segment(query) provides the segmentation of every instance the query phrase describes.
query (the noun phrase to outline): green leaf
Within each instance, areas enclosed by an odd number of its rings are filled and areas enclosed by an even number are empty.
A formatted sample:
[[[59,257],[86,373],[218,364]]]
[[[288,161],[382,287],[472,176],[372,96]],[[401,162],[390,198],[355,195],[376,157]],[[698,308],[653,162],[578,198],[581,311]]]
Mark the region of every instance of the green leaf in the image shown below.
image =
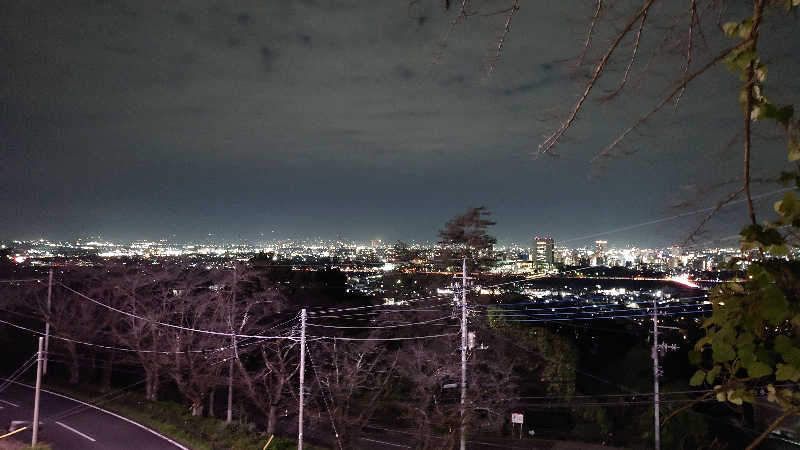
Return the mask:
[[[791,138],[788,143],[788,147],[789,151],[788,156],[788,161],[792,162],[800,160],[800,139],[795,138]]]
[[[734,350],[732,346],[728,344],[723,342],[716,341],[712,343],[712,357],[715,362],[725,362],[733,360],[736,356]]]
[[[754,349],[752,346],[745,351],[741,347],[738,352],[739,358],[743,367],[748,368],[752,365],[757,362],[756,356],[753,351]]]
[[[792,348],[792,344],[791,340],[788,336],[780,334],[776,337],[774,343],[774,348],[776,352],[783,354],[790,350]]]
[[[795,346],[788,349],[784,352],[782,352],[782,357],[784,361],[796,367],[800,367],[800,348]]]
[[[768,119],[774,120],[786,127],[788,127],[791,121],[793,114],[793,106],[789,105],[779,108],[771,102],[765,102],[757,107],[758,113],[754,107],[754,114],[759,120]]]
[[[753,24],[752,19],[746,19],[741,22],[737,30],[739,37],[744,39],[750,37],[752,30]]]
[[[704,346],[710,344],[712,340],[711,336],[705,336],[698,340],[698,341],[695,345],[695,349],[699,351],[702,351]],[[703,325],[704,329],[712,324],[708,324],[704,323]]]
[[[793,116],[794,111],[792,105],[787,105],[778,109],[775,115],[775,120],[780,123],[785,127],[788,127],[790,123]]]
[[[735,391],[728,391],[727,394],[727,400],[737,405],[742,405],[743,401],[742,402],[741,392],[738,390]]]
[[[789,303],[781,291],[777,286],[772,285],[763,290],[762,311],[762,316],[767,320],[774,324],[776,324],[784,319],[789,313]]]
[[[797,382],[800,378],[800,370],[789,364],[782,364],[778,363],[775,375],[777,381],[784,381],[789,380],[793,382]]]
[[[689,382],[691,387],[692,386],[698,386],[702,385],[704,381],[706,376],[706,372],[704,370],[700,369],[695,372],[695,373],[691,378]]]
[[[721,370],[721,366],[716,364],[713,368],[706,373],[705,381],[709,384],[712,384]]]
[[[689,362],[693,365],[698,365],[701,363],[702,359],[702,353],[698,351],[694,350],[692,350],[688,352],[688,356]]]
[[[725,36],[729,37],[733,37],[737,34],[739,26],[740,25],[736,22],[728,22],[722,25],[722,26]]]
[[[773,374],[772,368],[762,362],[756,361],[747,368],[748,376],[758,378]]]

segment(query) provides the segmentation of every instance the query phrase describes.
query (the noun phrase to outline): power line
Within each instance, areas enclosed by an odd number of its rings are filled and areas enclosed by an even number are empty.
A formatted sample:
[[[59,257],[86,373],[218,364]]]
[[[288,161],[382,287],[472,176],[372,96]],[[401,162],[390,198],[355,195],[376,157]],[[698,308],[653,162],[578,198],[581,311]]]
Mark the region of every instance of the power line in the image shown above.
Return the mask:
[[[705,212],[709,212],[720,208],[715,206],[683,213],[671,216],[648,221],[637,224],[622,227],[607,231],[587,235],[563,240],[559,241],[565,243],[588,239],[630,230],[646,226],[673,220]],[[784,188],[750,197],[753,200],[758,200],[776,194],[793,190],[793,188]],[[722,208],[735,204],[744,202],[747,199],[741,199],[726,203]]]
[[[230,347],[224,347],[204,349],[195,350],[175,351],[142,350],[137,350],[128,348],[109,346],[87,342],[64,337],[55,335],[51,335],[52,338],[59,339],[68,342],[89,346],[112,350],[136,353],[171,354],[200,353],[220,351],[228,349]],[[19,325],[8,322],[0,319],[0,323],[39,335],[44,337],[44,333]]]
[[[316,379],[321,392],[324,405],[329,415],[332,429],[337,440],[338,445],[341,450],[343,450],[342,444],[336,427],[334,418],[331,409],[328,405],[325,390],[322,384],[316,368],[316,366],[311,355],[309,346],[306,346],[307,353]],[[333,404],[333,396],[331,391],[330,396],[332,406]]]
[[[358,310],[373,308],[388,307],[393,305],[380,304],[382,305],[368,305],[355,307],[337,308],[330,308],[326,310],[320,311],[309,311],[308,314],[310,315],[327,314],[333,312],[338,312]],[[415,302],[429,299],[433,299],[445,297],[445,295],[441,295],[437,294],[431,296],[397,300],[397,302]],[[326,308],[321,306],[317,308]],[[404,305],[396,305],[399,306],[406,306]]]
[[[314,338],[331,340],[340,341],[394,341],[407,340],[426,339],[443,337],[459,335],[461,333],[443,333],[445,334],[440,334],[421,336],[404,337],[384,338],[349,338],[345,337],[325,336],[309,336]]]
[[[229,337],[246,338],[271,339],[282,339],[286,336],[273,336],[251,335],[245,335],[208,330],[199,329],[188,327],[153,320],[114,307],[103,303],[73,289],[59,281],[58,284],[73,293],[102,307],[130,317],[145,321],[153,324],[191,332]]]
[[[380,326],[345,326],[325,325],[319,324],[307,323],[307,326],[311,326],[328,328],[343,329],[379,329],[394,328],[427,324],[440,321],[451,318],[451,315],[447,315],[442,317],[430,320],[417,322],[411,322],[392,325]]]
[[[608,303],[604,304],[588,304],[575,306],[557,307],[552,307],[540,305],[536,308],[514,309],[488,309],[478,312],[485,313],[514,313],[519,312],[531,314],[538,314],[553,313],[557,310],[562,314],[575,314],[584,311],[632,311],[643,310],[648,311],[652,309],[647,307],[642,308],[638,306],[634,308],[625,306],[619,303]],[[669,304],[659,309],[670,308],[692,307],[703,306],[712,306],[707,303],[679,303],[675,304]],[[615,308],[624,306],[624,309],[605,309],[608,308]],[[576,310],[574,311],[561,311],[563,310]],[[537,311],[545,311],[541,313],[537,313]]]
[[[634,309],[605,309],[603,310],[590,310],[567,312],[568,311],[555,312],[537,313],[533,312],[529,313],[506,313],[492,314],[492,311],[486,311],[486,315],[494,318],[525,317],[530,317],[537,318],[554,316],[558,317],[586,315],[605,315],[626,316],[630,313],[633,316],[640,314],[640,310]],[[685,308],[698,308],[691,312],[702,311],[710,311],[710,309],[705,309],[700,305],[690,305]],[[667,315],[674,314],[680,314],[685,311],[672,311],[666,313]],[[649,309],[642,310],[648,312],[653,311]],[[689,312],[689,309],[684,312]]]
[[[650,314],[634,314],[630,315],[620,314],[615,315],[608,315],[588,317],[557,318],[543,319],[519,319],[503,320],[503,322],[546,322],[559,321],[582,320],[595,320],[618,319],[637,317],[650,317]],[[707,310],[703,310],[701,311],[692,311],[682,312],[666,313],[661,315],[672,315],[670,316],[697,314],[710,313],[713,311]]]

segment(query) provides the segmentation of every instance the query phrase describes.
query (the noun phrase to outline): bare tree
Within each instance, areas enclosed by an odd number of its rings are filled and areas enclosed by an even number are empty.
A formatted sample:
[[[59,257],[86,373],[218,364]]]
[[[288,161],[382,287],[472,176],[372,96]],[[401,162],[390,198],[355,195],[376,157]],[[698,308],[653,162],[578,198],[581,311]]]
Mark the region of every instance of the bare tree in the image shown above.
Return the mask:
[[[346,448],[353,447],[353,440],[374,417],[376,410],[386,405],[384,396],[390,388],[398,365],[400,354],[374,341],[339,342],[335,340],[317,345],[313,353],[313,371],[317,380],[318,396],[323,400],[316,405],[327,410],[320,413],[324,416],[329,415],[337,438]]]

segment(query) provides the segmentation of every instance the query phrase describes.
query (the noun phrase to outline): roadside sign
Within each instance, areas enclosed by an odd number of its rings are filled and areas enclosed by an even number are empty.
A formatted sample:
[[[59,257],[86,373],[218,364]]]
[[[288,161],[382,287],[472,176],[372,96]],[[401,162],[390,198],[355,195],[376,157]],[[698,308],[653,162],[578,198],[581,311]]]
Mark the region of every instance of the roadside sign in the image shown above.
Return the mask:
[[[523,424],[524,418],[523,414],[518,412],[512,412],[511,415],[511,423],[514,424]]]

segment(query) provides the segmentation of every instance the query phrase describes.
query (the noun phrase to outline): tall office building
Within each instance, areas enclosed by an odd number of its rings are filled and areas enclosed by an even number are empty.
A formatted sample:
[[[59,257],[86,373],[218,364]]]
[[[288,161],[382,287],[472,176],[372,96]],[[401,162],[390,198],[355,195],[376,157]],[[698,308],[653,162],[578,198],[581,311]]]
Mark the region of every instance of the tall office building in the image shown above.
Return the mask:
[[[537,237],[534,238],[533,245],[533,260],[538,268],[547,265],[552,265],[554,262],[554,240],[550,237]]]
[[[603,240],[597,240],[595,243],[595,253],[599,256],[604,256],[607,244],[607,241]]]

